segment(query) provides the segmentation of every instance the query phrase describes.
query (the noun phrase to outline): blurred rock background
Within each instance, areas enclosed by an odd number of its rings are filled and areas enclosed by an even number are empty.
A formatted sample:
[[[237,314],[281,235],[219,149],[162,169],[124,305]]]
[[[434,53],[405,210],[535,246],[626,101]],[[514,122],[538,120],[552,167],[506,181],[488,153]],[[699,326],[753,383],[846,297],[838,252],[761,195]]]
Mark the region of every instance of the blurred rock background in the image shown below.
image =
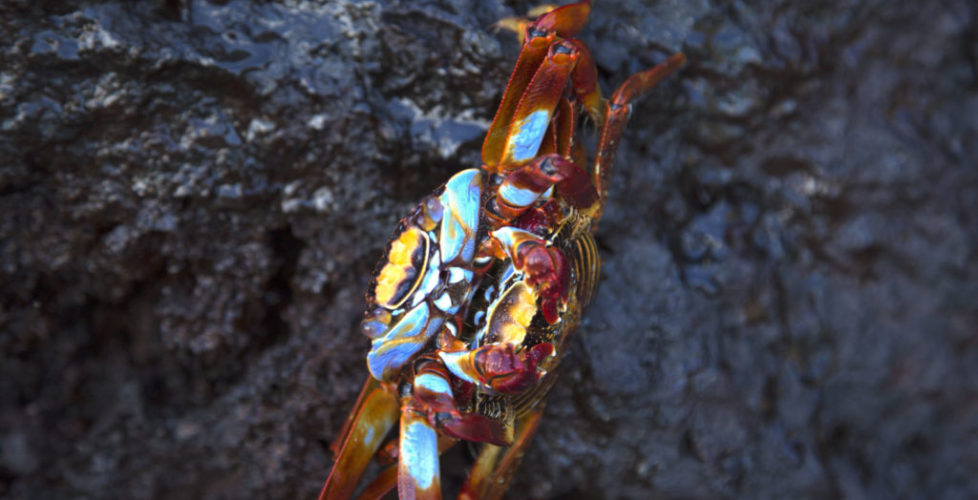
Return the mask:
[[[356,330],[368,277],[398,217],[453,172],[478,164],[480,144],[519,49],[512,36],[489,29],[498,18],[526,13],[533,2],[221,0],[79,1],[6,0],[0,9],[0,495],[6,498],[312,498],[332,465],[328,448],[361,386],[367,342]],[[690,64],[634,108],[599,237],[605,259],[602,285],[575,339],[542,426],[514,483],[510,498],[978,498],[978,6],[967,0],[764,2],[598,0],[582,39],[592,48],[605,90],[680,49]],[[468,457],[461,450],[444,459],[447,489],[458,483]]]

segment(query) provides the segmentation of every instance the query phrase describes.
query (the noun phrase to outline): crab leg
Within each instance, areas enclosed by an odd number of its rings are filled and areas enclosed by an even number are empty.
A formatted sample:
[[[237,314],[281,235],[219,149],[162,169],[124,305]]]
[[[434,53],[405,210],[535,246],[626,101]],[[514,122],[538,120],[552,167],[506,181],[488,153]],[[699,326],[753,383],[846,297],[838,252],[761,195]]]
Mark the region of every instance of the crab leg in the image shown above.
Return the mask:
[[[631,75],[615,92],[607,104],[604,123],[602,128],[595,160],[594,179],[594,184],[603,202],[607,197],[608,183],[620,138],[628,120],[631,110],[631,102],[649,91],[662,80],[680,68],[686,60],[684,53],[677,53],[670,57],[664,62],[648,70]],[[595,222],[600,216],[600,210],[595,216]]]
[[[507,489],[510,481],[539,425],[545,406],[541,404],[528,414],[518,419],[516,437],[513,444],[507,448],[487,444],[483,446],[477,459],[471,470],[459,496],[459,500],[493,500],[500,499]]]
[[[412,409],[406,409],[401,412],[400,427],[400,441],[398,471],[398,495],[401,500],[441,500],[441,495],[437,432],[428,422],[425,415]]]
[[[439,430],[453,437],[470,441],[506,444],[512,442],[512,435],[507,433],[501,424],[479,414],[460,412],[457,407],[448,372],[436,359],[422,359],[417,362],[416,371],[410,393],[402,397],[400,427],[397,482],[400,499],[440,499],[439,448]]]
[[[601,114],[601,99],[600,90],[597,84],[597,73],[595,64],[588,48],[578,40],[569,38],[576,36],[586,23],[590,10],[591,2],[587,0],[557,8],[542,15],[529,25],[528,32],[554,33],[572,43],[581,60],[575,68],[572,78],[574,93],[581,98],[589,115],[600,124]]]
[[[488,166],[494,166],[499,164],[503,154],[503,150],[514,112],[537,69],[546,57],[555,37],[555,33],[547,33],[527,37],[510,78],[498,109],[484,141],[482,152],[482,162]]]
[[[555,36],[573,36],[583,25],[590,7],[588,1],[555,9],[527,26],[523,49],[483,145],[483,164],[494,170],[509,170],[535,157],[565,90],[568,79],[572,81],[574,93],[580,97],[590,115],[598,122],[602,117],[600,111],[601,95],[596,83],[596,69],[592,56],[584,44],[574,39],[561,40]]]
[[[349,498],[356,486],[365,469],[397,419],[398,413],[398,403],[395,397],[381,386],[376,379],[369,377],[362,390],[356,405],[341,434],[342,440],[333,468],[319,496],[320,500],[339,500]]]
[[[547,57],[537,70],[522,96],[510,120],[508,132],[506,136],[498,169],[508,171],[531,160],[536,156],[549,125],[570,81],[575,94],[580,96],[588,112],[596,119],[601,119],[599,113],[601,98],[596,82],[596,69],[589,51],[578,40],[561,40],[550,47]]]
[[[498,167],[504,171],[518,165],[522,165],[535,157],[558,104],[564,93],[566,83],[577,61],[578,57],[571,44],[565,40],[552,45],[545,60],[537,69],[532,79],[522,95],[518,105],[510,118]]]
[[[507,445],[513,442],[512,428],[478,413],[460,411],[456,403],[456,397],[452,389],[452,379],[448,371],[437,358],[422,358],[415,363],[415,373],[410,393],[402,397],[401,410],[401,427],[399,448],[397,481],[400,498],[440,498],[439,470],[438,457],[443,447],[439,445],[439,434],[472,442],[481,442],[499,445]],[[377,492],[383,487],[379,484]]]
[[[570,157],[571,153],[572,141],[576,125],[576,106],[572,105],[567,99],[562,99],[559,103],[554,122],[553,122],[555,131],[554,138],[554,151],[564,157]]]
[[[384,468],[364,490],[357,496],[357,500],[381,500],[397,486],[399,467],[396,463]],[[457,439],[445,436],[439,436],[438,443],[438,452],[439,456],[457,443]],[[396,441],[396,446],[395,450],[399,449],[399,441]]]
[[[397,464],[392,464],[384,469],[364,490],[357,498],[357,500],[381,500],[392,490],[397,486],[398,468]]]

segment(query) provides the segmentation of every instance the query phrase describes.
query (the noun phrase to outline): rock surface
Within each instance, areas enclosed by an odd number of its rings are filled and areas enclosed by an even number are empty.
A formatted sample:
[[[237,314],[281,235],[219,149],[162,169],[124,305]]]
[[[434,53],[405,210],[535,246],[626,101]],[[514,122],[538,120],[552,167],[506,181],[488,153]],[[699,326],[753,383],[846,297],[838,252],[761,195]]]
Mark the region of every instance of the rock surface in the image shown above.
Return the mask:
[[[11,0],[0,6],[0,405],[0,497],[14,498],[314,498],[332,462],[328,448],[360,388],[367,342],[356,329],[370,272],[399,216],[457,169],[478,164],[479,147],[519,48],[511,36],[489,30],[495,20],[527,11],[531,2],[167,0],[62,2]],[[678,49],[688,53],[690,64],[634,109],[599,238],[604,254],[603,283],[579,330],[539,432],[514,482],[511,498],[978,498],[978,96],[978,9],[971,1],[632,2],[598,1],[583,37],[595,55],[605,90]],[[446,484],[456,485],[466,457],[460,452],[446,458]]]

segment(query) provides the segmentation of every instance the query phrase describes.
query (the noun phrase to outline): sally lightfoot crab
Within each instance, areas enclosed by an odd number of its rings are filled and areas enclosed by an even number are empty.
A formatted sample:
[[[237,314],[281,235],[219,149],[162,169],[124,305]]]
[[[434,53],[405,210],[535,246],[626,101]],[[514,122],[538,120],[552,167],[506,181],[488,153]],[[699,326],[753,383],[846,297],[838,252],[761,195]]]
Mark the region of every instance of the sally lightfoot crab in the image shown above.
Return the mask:
[[[359,498],[380,498],[396,486],[400,498],[441,498],[438,455],[459,440],[481,443],[479,453],[459,498],[500,498],[539,421],[545,395],[555,380],[554,371],[568,344],[567,340],[597,283],[600,261],[592,234],[602,213],[616,149],[630,112],[630,104],[683,64],[686,58],[678,53],[654,68],[630,76],[607,100],[600,94],[593,57],[581,41],[574,38],[589,17],[590,2],[585,1],[550,10],[533,21],[512,23],[521,31],[522,49],[482,148],[482,165],[456,174],[401,219],[370,284],[362,330],[372,343],[366,360],[370,376],[335,445],[336,461],[319,498],[343,500],[352,496],[368,463],[373,459],[391,464],[361,491]],[[600,129],[592,168],[576,131],[582,112]]]

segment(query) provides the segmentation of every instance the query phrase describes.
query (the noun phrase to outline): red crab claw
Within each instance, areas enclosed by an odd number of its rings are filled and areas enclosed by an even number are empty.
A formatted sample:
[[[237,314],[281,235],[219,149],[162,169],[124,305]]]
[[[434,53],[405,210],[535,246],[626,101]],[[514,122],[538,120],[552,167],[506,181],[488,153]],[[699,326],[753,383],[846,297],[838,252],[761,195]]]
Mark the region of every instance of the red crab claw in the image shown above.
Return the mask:
[[[555,248],[543,246],[532,246],[521,252],[519,256],[523,262],[523,266],[517,265],[525,270],[527,276],[526,281],[537,289],[541,299],[541,307],[544,317],[549,324],[554,324],[559,320],[558,306],[567,302],[569,291],[570,271],[565,258],[561,252]]]
[[[488,380],[490,387],[499,392],[512,394],[522,392],[534,384],[544,373],[537,372],[537,366],[540,361],[552,355],[555,350],[552,343],[540,343],[517,355],[511,344],[485,346],[476,350],[475,359],[476,365],[482,368],[483,376]]]
[[[485,345],[474,350],[452,353],[439,353],[446,367],[455,375],[501,393],[514,394],[526,390],[538,381],[545,373],[537,370],[538,363],[556,351],[552,343],[542,343],[518,353],[512,343]]]
[[[566,259],[559,249],[547,245],[545,240],[527,231],[511,227],[504,227],[491,233],[492,238],[499,243],[500,247],[512,260],[515,267],[526,274],[525,281],[535,289],[540,298],[542,313],[549,324],[555,324],[559,318],[558,308],[567,301],[570,287],[570,268]]]
[[[545,235],[551,233],[557,222],[562,216],[560,206],[555,200],[550,200],[545,203],[524,212],[517,220],[513,221],[513,226],[530,232],[539,235]]]
[[[553,187],[568,204],[577,209],[588,209],[598,202],[598,195],[589,176],[582,167],[558,154],[548,154],[537,158],[528,164],[509,173],[499,186],[496,201],[496,212],[508,219],[514,219],[536,202],[544,192]]]

